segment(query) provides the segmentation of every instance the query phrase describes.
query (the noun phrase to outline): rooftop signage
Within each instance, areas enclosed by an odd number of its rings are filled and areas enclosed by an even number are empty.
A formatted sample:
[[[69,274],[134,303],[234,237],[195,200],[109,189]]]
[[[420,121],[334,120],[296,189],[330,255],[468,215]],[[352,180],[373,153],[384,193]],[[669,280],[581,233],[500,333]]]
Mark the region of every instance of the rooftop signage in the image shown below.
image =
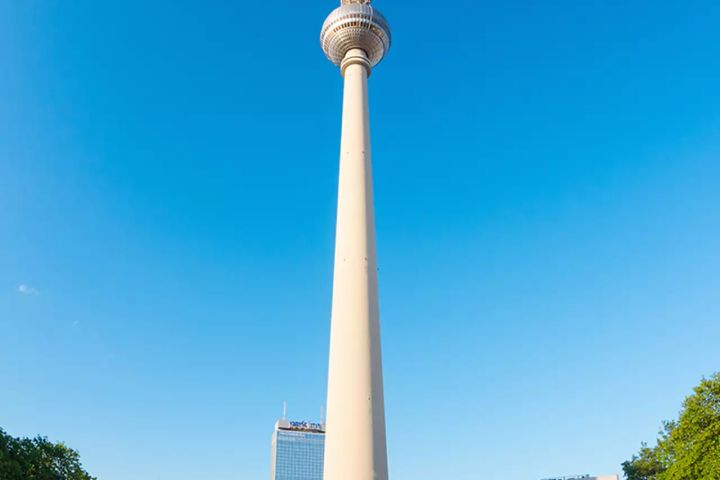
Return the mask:
[[[308,432],[325,433],[325,425],[321,423],[316,423],[304,421],[294,421],[280,420],[277,424],[277,428],[281,430],[302,431]]]

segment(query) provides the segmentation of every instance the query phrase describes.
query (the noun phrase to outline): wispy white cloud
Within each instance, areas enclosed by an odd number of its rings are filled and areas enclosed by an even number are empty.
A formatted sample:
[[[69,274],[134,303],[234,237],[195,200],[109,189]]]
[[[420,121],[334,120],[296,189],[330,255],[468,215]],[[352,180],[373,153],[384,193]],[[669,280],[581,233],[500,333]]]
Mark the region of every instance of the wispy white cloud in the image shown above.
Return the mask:
[[[39,295],[40,292],[35,288],[26,284],[19,284],[17,290],[18,292],[25,295]]]

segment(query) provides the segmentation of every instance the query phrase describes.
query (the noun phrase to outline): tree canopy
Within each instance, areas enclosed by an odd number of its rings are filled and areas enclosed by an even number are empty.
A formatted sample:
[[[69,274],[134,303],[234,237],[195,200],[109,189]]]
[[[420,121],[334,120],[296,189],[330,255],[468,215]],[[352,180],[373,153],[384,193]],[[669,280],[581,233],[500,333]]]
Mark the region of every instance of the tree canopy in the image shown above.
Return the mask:
[[[44,437],[26,438],[16,438],[9,435],[0,427],[0,479],[5,480],[96,480],[82,468],[79,458],[79,454],[62,443],[52,443]]]
[[[655,447],[650,447],[643,443],[639,453],[630,460],[623,463],[623,469],[628,480],[720,480],[720,372],[704,380],[694,389],[694,393],[685,399],[678,420],[664,423]]]

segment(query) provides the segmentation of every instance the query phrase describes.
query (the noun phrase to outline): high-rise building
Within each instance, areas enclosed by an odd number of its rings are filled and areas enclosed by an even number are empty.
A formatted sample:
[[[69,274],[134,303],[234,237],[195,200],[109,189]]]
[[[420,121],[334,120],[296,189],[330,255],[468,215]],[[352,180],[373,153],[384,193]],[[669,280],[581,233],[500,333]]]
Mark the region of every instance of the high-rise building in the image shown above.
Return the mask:
[[[610,475],[596,476],[592,476],[586,474],[582,475],[575,475],[558,477],[554,477],[543,479],[544,480],[619,480],[619,476],[616,474]]]
[[[271,463],[271,480],[323,480],[323,466],[325,431],[324,424],[290,421],[283,419],[276,422],[272,438]]]
[[[339,67],[344,80],[336,236],[332,301],[324,474],[324,480],[387,480],[388,476],[378,302],[368,102],[368,77],[373,67],[381,61],[390,47],[391,39],[389,25],[381,13],[370,5],[370,0],[342,0],[341,5],[329,14],[321,30],[321,45],[328,59]]]

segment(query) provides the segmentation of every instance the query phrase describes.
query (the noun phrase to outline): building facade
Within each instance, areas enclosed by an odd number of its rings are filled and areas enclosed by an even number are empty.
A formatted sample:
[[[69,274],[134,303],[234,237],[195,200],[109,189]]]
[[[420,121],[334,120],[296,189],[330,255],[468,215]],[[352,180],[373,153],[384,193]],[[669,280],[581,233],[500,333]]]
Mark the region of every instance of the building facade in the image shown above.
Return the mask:
[[[325,431],[324,424],[283,420],[276,422],[275,429],[272,436],[271,459],[271,480],[323,480],[323,473]]]

